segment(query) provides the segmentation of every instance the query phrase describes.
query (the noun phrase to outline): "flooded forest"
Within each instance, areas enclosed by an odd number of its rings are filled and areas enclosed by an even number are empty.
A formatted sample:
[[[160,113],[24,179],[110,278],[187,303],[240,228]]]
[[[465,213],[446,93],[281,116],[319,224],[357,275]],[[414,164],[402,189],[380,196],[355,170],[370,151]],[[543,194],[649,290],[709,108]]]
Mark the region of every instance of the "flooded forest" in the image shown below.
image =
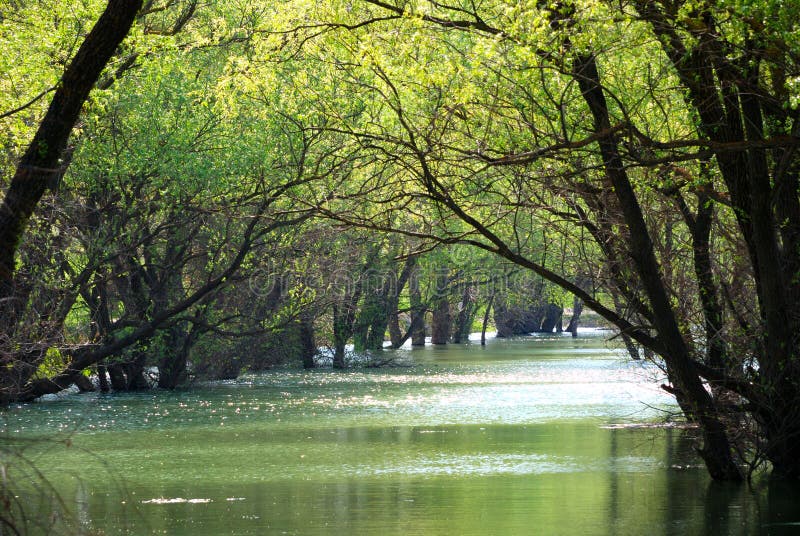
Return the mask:
[[[86,0],[65,2],[0,0],[0,534],[529,534],[533,527],[542,534],[791,534],[800,521],[800,218],[800,5],[774,0],[572,0],[566,1],[246,0]]]

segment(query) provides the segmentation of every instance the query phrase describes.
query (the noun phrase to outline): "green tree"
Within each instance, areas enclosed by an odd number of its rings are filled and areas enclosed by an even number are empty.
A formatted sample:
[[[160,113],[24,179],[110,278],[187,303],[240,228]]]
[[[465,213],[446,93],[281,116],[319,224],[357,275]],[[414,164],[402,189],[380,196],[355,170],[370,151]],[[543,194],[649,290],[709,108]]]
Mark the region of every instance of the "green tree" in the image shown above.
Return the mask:
[[[65,153],[69,137],[90,92],[119,45],[128,33],[142,4],[142,1],[110,0],[103,13],[85,39],[62,75],[49,106],[26,150],[17,163],[15,173],[5,191],[0,209],[0,301],[1,331],[7,336],[12,334],[21,311],[26,305],[22,299],[18,299],[14,281],[16,254],[29,220],[44,193],[63,173],[69,158]],[[8,392],[26,381],[34,371],[42,355],[3,353],[0,377],[0,397],[6,398]]]
[[[797,49],[792,10],[755,2],[698,3],[642,2],[622,6],[598,1],[523,5],[364,1],[351,10],[334,4],[306,15],[313,22],[295,27],[295,34],[326,37],[298,54],[306,69],[328,61],[332,67],[317,74],[324,82],[302,95],[324,120],[319,126],[349,138],[358,151],[352,161],[374,163],[357,177],[362,199],[401,212],[418,212],[439,218],[435,224],[413,230],[389,222],[391,215],[362,212],[348,216],[351,222],[449,242],[460,241],[494,252],[569,291],[663,361],[673,391],[688,417],[702,425],[704,444],[700,451],[714,479],[739,479],[741,457],[731,439],[755,426],[757,454],[770,460],[774,474],[798,478],[798,352],[794,312],[798,255],[797,136]],[[574,283],[557,263],[539,258],[516,239],[517,215],[526,214],[546,226],[554,215],[568,224],[568,236],[580,228],[595,245],[575,244],[575,256],[604,266],[604,293],[590,293]],[[724,296],[729,255],[750,280],[740,287],[752,311],[747,358],[734,355],[728,334],[732,319],[742,319],[741,308]],[[690,249],[675,249],[682,240],[691,244]]]

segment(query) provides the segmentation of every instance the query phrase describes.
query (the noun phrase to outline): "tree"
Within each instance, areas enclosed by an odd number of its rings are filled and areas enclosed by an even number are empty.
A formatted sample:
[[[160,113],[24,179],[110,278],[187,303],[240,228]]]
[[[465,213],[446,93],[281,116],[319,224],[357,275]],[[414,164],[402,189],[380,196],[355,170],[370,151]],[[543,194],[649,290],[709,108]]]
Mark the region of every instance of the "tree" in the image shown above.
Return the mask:
[[[70,189],[80,207],[68,211],[99,239],[52,234],[62,200],[40,201],[72,157],[66,143],[89,93],[137,15],[134,3],[111,1],[54,89],[39,87],[2,116],[33,107],[52,92],[54,97],[7,189],[0,212],[0,293],[4,341],[0,383],[3,400],[26,399],[64,387],[86,369],[112,357],[143,366],[134,346],[164,341],[163,367],[176,382],[185,375],[186,353],[203,335],[228,332],[231,325],[265,326],[265,320],[223,313],[241,297],[240,278],[259,269],[256,253],[275,249],[289,271],[298,276],[287,301],[264,297],[264,315],[282,316],[305,348],[306,365],[312,366],[319,326],[330,323],[336,365],[343,365],[345,343],[352,337],[366,348],[380,347],[388,329],[393,343],[403,339],[398,320],[405,285],[416,345],[425,311],[435,311],[436,342],[448,341],[455,302],[460,300],[459,337],[476,309],[463,265],[422,279],[438,290],[437,303],[426,303],[417,275],[436,262],[423,255],[438,246],[471,245],[530,272],[531,280],[560,288],[616,326],[632,357],[650,356],[665,370],[665,387],[702,431],[702,455],[713,478],[739,480],[743,464],[768,459],[774,474],[800,479],[800,256],[800,95],[800,46],[795,34],[796,6],[746,0],[707,2],[571,0],[528,4],[365,0],[268,6],[229,7],[197,42],[181,43],[156,60],[134,51],[118,65],[143,64],[143,76],[122,89],[135,118],[130,124],[89,120],[87,142],[75,157],[98,168],[77,180],[95,180],[114,195]],[[295,243],[281,232],[307,221],[313,213],[371,233],[374,248],[330,245],[324,258],[349,253],[347,266],[386,268],[402,286],[353,287],[325,302],[326,271],[300,243],[325,235],[304,228]],[[143,26],[143,35],[176,35],[195,17],[197,2],[148,4],[143,11],[153,15],[170,8],[176,20],[158,16]],[[50,348],[61,349],[63,370],[53,376],[35,377]],[[147,133],[151,124],[159,131],[131,138],[130,152],[107,151],[120,129]],[[223,159],[210,157],[218,148],[197,141],[210,133],[228,141]],[[90,316],[96,325],[70,338],[62,333],[69,322],[85,325]],[[217,191],[192,181],[207,176],[231,186]],[[399,248],[382,247],[399,235],[409,238]],[[114,243],[113,225],[132,231]],[[493,292],[490,304],[502,311],[504,297]],[[186,114],[197,105],[220,113]],[[204,227],[194,215],[216,213]],[[137,187],[144,197],[124,196],[127,187]],[[198,62],[198,50],[221,51]],[[269,165],[253,155],[267,148]],[[164,89],[170,96],[163,103],[152,97]],[[94,209],[108,210],[108,227]],[[158,83],[175,76],[176,88]],[[41,205],[41,219],[28,223]],[[77,344],[53,344],[60,337]]]
[[[16,294],[14,279],[16,254],[29,220],[46,189],[53,186],[64,171],[69,159],[65,153],[68,139],[89,93],[117,48],[128,33],[142,4],[142,1],[109,0],[107,7],[85,39],[62,76],[47,111],[29,145],[17,164],[15,173],[5,192],[0,209],[0,312],[2,332],[7,338],[12,335],[17,319],[26,304]],[[37,354],[17,355],[4,352],[0,362],[0,392],[4,398],[9,390],[23,383],[43,357]]]
[[[351,205],[328,203],[322,208],[354,224],[448,243],[461,242],[494,252],[567,290],[661,360],[673,392],[689,418],[701,424],[704,445],[700,451],[713,478],[741,479],[740,462],[766,456],[775,475],[800,478],[799,443],[800,360],[797,333],[798,211],[798,105],[795,75],[800,55],[792,35],[792,12],[750,2],[705,3],[639,2],[628,4],[565,2],[508,8],[499,4],[428,3],[410,4],[367,0],[349,12],[314,13],[317,22],[295,27],[296,34],[324,35],[325,46],[308,47],[300,59],[336,57],[336,67],[321,74],[332,89],[306,101],[325,119],[318,127],[350,138],[351,159],[364,165],[358,186],[344,190],[394,212],[430,215],[432,224],[411,228],[397,224],[396,215],[353,210]],[[563,265],[537,256],[517,237],[542,224],[569,238],[578,230],[595,243],[572,246],[574,257],[604,267],[597,292],[589,293],[568,278]],[[725,296],[732,283],[728,260],[741,267],[749,283],[737,285],[746,307]],[[335,108],[345,87],[356,106]],[[738,343],[735,324],[748,327],[748,344]],[[753,428],[755,443],[733,443]],[[692,245],[675,256],[678,238]],[[647,218],[650,210],[663,211],[667,218]]]
[[[21,247],[22,268],[17,279],[33,289],[4,348],[19,370],[4,386],[2,401],[26,400],[65,388],[78,379],[87,367],[97,367],[102,384],[108,370],[115,389],[144,388],[142,373],[149,366],[159,366],[161,387],[173,388],[185,382],[192,349],[209,332],[221,337],[257,335],[282,328],[292,314],[278,314],[279,302],[264,307],[276,320],[249,318],[254,295],[248,281],[287,241],[285,231],[309,219],[310,212],[289,206],[287,192],[310,179],[296,176],[312,139],[306,138],[279,115],[255,115],[227,100],[229,95],[216,89],[227,86],[229,50],[210,47],[164,49],[156,61],[144,61],[115,86],[116,92],[102,94],[87,107],[73,165],[59,186],[58,195],[44,199],[54,216],[34,218],[37,239]],[[46,372],[39,367],[47,354],[60,357]],[[54,313],[40,307],[34,299],[54,304]],[[235,303],[234,296],[249,292],[245,303]]]
[[[64,158],[68,139],[87,97],[119,45],[127,35],[142,5],[142,1],[109,0],[107,7],[84,41],[62,76],[49,107],[25,153],[20,159],[11,182],[5,192],[0,210],[0,298],[3,302],[3,315],[6,323],[14,314],[13,298],[14,288],[15,255],[30,217],[43,194],[65,170],[68,163]]]

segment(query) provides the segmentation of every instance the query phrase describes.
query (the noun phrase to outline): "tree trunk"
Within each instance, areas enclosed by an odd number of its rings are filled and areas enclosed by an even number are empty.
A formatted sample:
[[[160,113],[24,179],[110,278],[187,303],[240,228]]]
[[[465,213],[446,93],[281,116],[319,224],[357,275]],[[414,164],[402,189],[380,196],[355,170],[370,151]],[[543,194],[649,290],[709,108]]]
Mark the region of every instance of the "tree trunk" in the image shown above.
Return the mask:
[[[105,10],[87,36],[62,76],[49,107],[34,137],[20,161],[0,206],[0,301],[13,297],[15,256],[28,222],[35,208],[47,188],[64,173],[61,160],[64,155],[70,133],[90,92],[108,62],[129,31],[142,4],[142,0],[109,0]]]
[[[127,382],[123,368],[120,363],[110,363],[107,367],[109,373],[112,389],[116,392],[122,392],[127,390]]]
[[[560,325],[563,314],[563,309],[559,306],[551,303],[546,306],[543,319],[540,327],[538,331],[544,333],[553,333],[557,325]]]
[[[573,303],[573,313],[566,329],[567,332],[570,332],[573,338],[577,337],[578,332],[578,328],[580,317],[582,313],[583,307],[583,302],[578,298],[574,296]]]
[[[150,385],[145,376],[146,357],[146,353],[139,348],[135,348],[133,357],[129,362],[124,365],[127,380],[126,389],[130,391],[135,391],[149,389]]]
[[[630,233],[630,255],[654,311],[654,321],[663,349],[664,358],[679,391],[685,395],[703,430],[704,446],[699,451],[704,460],[712,478],[722,480],[742,480],[742,474],[733,459],[731,445],[712,399],[704,387],[692,363],[664,285],[661,279],[650,236],[639,204],[619,153],[615,136],[611,134],[599,139],[599,144],[606,177],[618,199],[625,221]],[[593,117],[595,132],[609,132],[611,128],[608,109],[600,82],[595,58],[591,55],[578,55],[574,61],[573,73],[587,105]]]
[[[90,392],[95,391],[94,385],[90,379],[82,374],[78,374],[76,377],[75,384],[78,388],[80,392]]]
[[[302,318],[298,326],[298,332],[302,363],[304,368],[309,369],[316,367],[315,358],[317,351],[313,322],[312,318]]]
[[[31,216],[47,188],[55,185],[65,171],[66,160],[65,155],[68,139],[91,89],[119,45],[128,33],[142,4],[142,0],[109,0],[105,10],[83,42],[62,76],[46,113],[17,167],[0,205],[0,333],[11,336],[26,301],[16,295],[15,276],[16,254]],[[14,399],[33,375],[44,356],[44,351],[22,356],[4,351],[0,361],[0,403]]]
[[[365,293],[364,299],[354,321],[353,334],[354,351],[359,352],[363,352],[372,349],[370,346],[371,340],[370,333],[370,329],[378,312],[379,306],[377,302],[378,300],[374,292],[368,289]]]
[[[465,285],[464,291],[459,305],[459,309],[452,338],[453,343],[457,343],[468,342],[473,320],[475,313],[475,300],[473,294],[473,289],[469,285]]]
[[[778,478],[790,480],[800,480],[800,418],[800,397],[795,389],[793,394],[787,389],[783,389],[782,397],[787,397],[783,400],[773,399],[770,414],[766,419],[764,429],[766,440],[764,448],[766,457],[772,464],[772,475]]]
[[[432,324],[431,343],[436,345],[447,344],[450,338],[452,319],[451,321],[450,306],[447,293],[447,287],[449,282],[448,273],[440,271],[437,275],[436,282],[436,295],[433,313]]]
[[[400,314],[395,310],[394,312],[390,312],[388,327],[389,339],[391,344],[391,348],[396,349],[403,345],[406,339],[403,335],[400,325]]]
[[[358,303],[360,300],[363,286],[359,285],[350,293],[344,290],[340,300],[334,303],[333,308],[334,355],[332,364],[334,368],[345,368],[345,350],[347,342],[354,334],[354,325]]]
[[[759,41],[747,44],[732,57],[710,10],[704,16],[702,27],[692,29],[692,41],[680,39],[685,21],[678,20],[674,11],[662,7],[659,3],[637,0],[634,4],[641,18],[649,22],[687,91],[687,99],[699,119],[698,130],[708,140],[725,143],[748,142],[749,146],[739,151],[715,151],[714,155],[729,195],[731,207],[747,250],[754,276],[762,335],[756,342],[758,347],[757,391],[747,388],[751,404],[765,436],[765,455],[773,464],[774,474],[800,477],[797,446],[800,429],[797,405],[800,401],[797,383],[799,375],[797,332],[800,328],[800,289],[796,275],[800,266],[800,202],[798,198],[798,155],[795,148],[778,150],[759,147],[766,134],[796,136],[798,121],[788,111],[785,90],[770,94],[762,90],[763,74],[785,69],[763,52]],[[715,322],[714,309],[720,307],[706,300],[702,305],[710,314],[706,314],[707,328]],[[721,351],[712,348],[713,338],[707,344],[708,350]]]
[[[449,307],[449,301],[445,298],[439,298],[432,313],[431,340],[431,344],[440,345],[447,344],[449,340],[451,328],[451,317]]]
[[[163,354],[159,364],[158,387],[164,389],[175,389],[185,383],[187,379],[187,363],[190,350],[196,340],[197,330],[193,327],[187,330],[179,325],[173,325],[165,331],[161,340],[161,350]],[[144,379],[140,370],[139,378]]]
[[[486,342],[486,332],[489,318],[495,296],[494,292],[489,298],[484,315],[482,324],[481,337],[481,346],[485,346]]]
[[[108,381],[106,365],[99,364],[97,367],[97,372],[100,391],[103,393],[107,393],[110,391],[110,387]]]
[[[411,319],[411,332],[412,346],[424,346],[426,337],[425,322],[425,308],[422,303],[421,293],[419,283],[419,271],[416,267],[409,280],[409,296],[411,309],[410,313]]]
[[[413,321],[409,326],[405,335],[401,332],[399,320],[399,301],[401,293],[407,284],[410,284],[411,278],[416,274],[416,255],[407,257],[397,283],[396,288],[392,289],[389,306],[388,315],[388,328],[391,344],[391,348],[396,349],[403,345],[413,331]]]

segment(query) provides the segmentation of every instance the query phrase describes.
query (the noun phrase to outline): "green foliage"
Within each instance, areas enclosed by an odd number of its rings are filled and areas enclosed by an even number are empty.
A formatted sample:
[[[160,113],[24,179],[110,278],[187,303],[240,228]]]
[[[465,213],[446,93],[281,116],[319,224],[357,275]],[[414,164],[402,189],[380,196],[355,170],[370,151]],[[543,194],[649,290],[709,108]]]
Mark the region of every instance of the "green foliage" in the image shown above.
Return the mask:
[[[289,2],[159,3],[142,15],[88,103],[73,137],[74,161],[32,226],[18,269],[35,290],[25,297],[29,332],[45,348],[120,340],[153,322],[163,323],[114,355],[120,365],[190,360],[196,370],[223,376],[280,359],[240,360],[230,368],[212,355],[241,352],[243,340],[292,356],[302,340],[297,327],[315,324],[323,342],[354,336],[380,348],[389,316],[412,309],[411,291],[367,284],[375,273],[397,277],[409,257],[414,259],[424,308],[460,301],[463,289],[476,288],[477,310],[495,293],[508,303],[544,302],[571,305],[570,289],[645,344],[663,352],[658,317],[674,317],[675,342],[696,360],[723,338],[737,386],[754,383],[770,357],[793,343],[746,335],[767,321],[790,326],[794,316],[780,308],[768,319],[764,288],[759,273],[790,262],[798,218],[796,144],[800,90],[798,6],[779,0],[743,0],[615,3],[599,0],[560,2],[370,2],[293,0]],[[0,93],[8,96],[0,120],[0,167],[10,168],[41,119],[49,92],[104,3],[89,0],[63,4],[7,2],[0,8]],[[39,374],[50,377],[67,364],[59,351],[51,348]],[[179,312],[172,309],[219,277],[225,280]],[[664,310],[656,312],[657,286],[663,287]],[[744,190],[734,173],[753,174]],[[263,288],[264,274],[282,284]],[[629,184],[633,203],[623,204]],[[785,283],[795,293],[792,272]]]
[[[35,377],[44,378],[55,376],[68,363],[68,359],[56,348],[49,348],[43,360],[39,366]]]

